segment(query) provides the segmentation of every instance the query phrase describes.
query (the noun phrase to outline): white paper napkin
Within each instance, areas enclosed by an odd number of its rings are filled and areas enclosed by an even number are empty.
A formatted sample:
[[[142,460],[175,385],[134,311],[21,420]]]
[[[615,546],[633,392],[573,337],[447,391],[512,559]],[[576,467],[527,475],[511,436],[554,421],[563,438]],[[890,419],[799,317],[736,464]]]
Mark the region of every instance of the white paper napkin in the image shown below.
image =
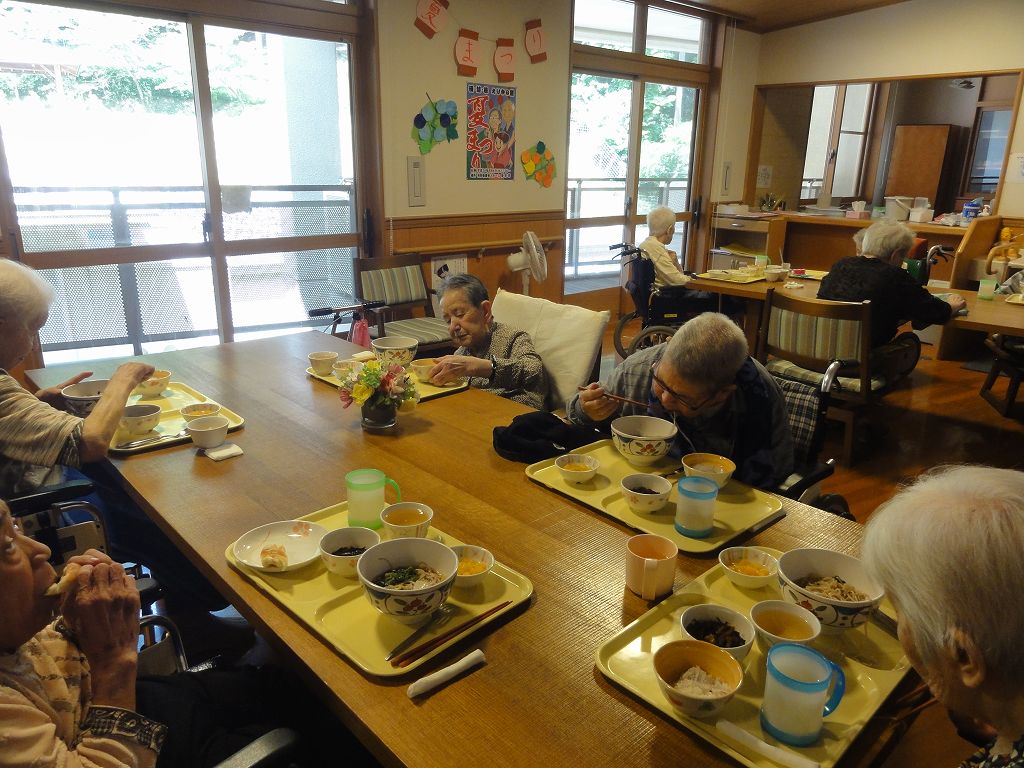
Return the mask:
[[[477,649],[453,664],[412,683],[409,687],[407,693],[410,698],[427,693],[437,687],[442,685],[463,672],[478,664],[485,662],[485,655],[481,649]]]
[[[243,451],[239,445],[228,442],[214,448],[204,449],[205,455],[215,461],[219,461],[236,456],[242,455]]]
[[[769,744],[742,729],[731,721],[723,720],[718,720],[715,727],[722,733],[739,743],[777,763],[788,768],[819,768],[820,764],[802,756],[778,747]]]

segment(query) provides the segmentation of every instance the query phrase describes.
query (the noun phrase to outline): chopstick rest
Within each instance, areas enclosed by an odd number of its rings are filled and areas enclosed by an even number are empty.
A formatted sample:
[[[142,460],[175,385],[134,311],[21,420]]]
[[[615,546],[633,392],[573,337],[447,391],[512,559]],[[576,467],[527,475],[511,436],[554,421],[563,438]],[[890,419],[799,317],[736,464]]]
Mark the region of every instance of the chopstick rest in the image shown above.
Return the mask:
[[[225,443],[214,448],[204,449],[205,455],[215,461],[219,461],[244,454],[241,447],[233,443]]]
[[[481,649],[477,649],[453,664],[413,682],[408,688],[407,692],[410,699],[425,694],[449,681],[463,672],[486,661],[484,653]]]

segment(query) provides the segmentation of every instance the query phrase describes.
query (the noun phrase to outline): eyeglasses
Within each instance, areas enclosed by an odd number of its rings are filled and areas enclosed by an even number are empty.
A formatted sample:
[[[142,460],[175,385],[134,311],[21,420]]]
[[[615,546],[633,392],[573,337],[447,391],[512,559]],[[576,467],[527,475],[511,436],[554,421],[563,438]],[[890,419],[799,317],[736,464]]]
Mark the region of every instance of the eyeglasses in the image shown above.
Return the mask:
[[[697,411],[704,407],[714,399],[719,393],[715,392],[703,400],[696,404],[692,404],[688,399],[673,390],[657,375],[656,370],[659,363],[655,362],[651,367],[651,373],[653,381],[659,388],[665,392],[677,403],[685,407],[691,411]]]

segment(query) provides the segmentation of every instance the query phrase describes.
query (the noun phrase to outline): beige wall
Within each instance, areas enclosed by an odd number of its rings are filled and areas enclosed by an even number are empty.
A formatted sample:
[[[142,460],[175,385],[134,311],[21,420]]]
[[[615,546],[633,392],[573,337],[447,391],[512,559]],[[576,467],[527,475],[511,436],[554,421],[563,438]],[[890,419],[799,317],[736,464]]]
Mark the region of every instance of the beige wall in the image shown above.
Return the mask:
[[[723,75],[711,196],[713,201],[724,200],[738,200],[742,198],[744,189],[748,138],[753,99],[753,85],[756,81],[761,35],[732,28],[727,33],[723,58]],[[731,166],[727,186],[723,185],[724,166],[727,161]]]
[[[391,218],[452,214],[500,213],[506,211],[560,210],[564,207],[568,108],[569,56],[571,33],[571,0],[529,0],[450,3],[448,26],[429,40],[414,25],[416,0],[388,0],[379,4],[379,49],[385,216]],[[517,124],[515,173],[512,181],[467,181],[466,176],[466,82],[499,84],[492,64],[493,44],[483,38],[511,37],[515,39],[516,76],[510,84],[517,88]],[[450,99],[459,104],[459,139],[436,146],[425,158],[426,206],[408,207],[406,157],[420,154],[410,135],[414,115],[426,101],[426,92],[435,100]],[[552,149],[558,167],[552,187],[544,188],[524,176],[517,155],[541,139]],[[479,32],[484,53],[476,77],[459,77],[452,52],[460,25]],[[524,22],[540,17],[547,37],[547,62],[531,64],[523,46]]]
[[[990,2],[965,4],[960,0],[909,0],[904,3],[770,33],[760,37],[756,78],[752,80],[747,69],[724,72],[730,93],[746,89],[752,98],[754,84],[762,84],[902,77],[951,73],[1017,69],[1024,65],[1024,37],[1024,3],[1019,0],[994,0]],[[999,213],[1011,216],[1024,216],[1024,183],[1005,183]],[[745,157],[746,141],[718,131],[721,142],[716,150],[716,169],[725,158],[734,157],[741,146]],[[1019,112],[1011,152],[1024,152],[1024,111]],[[753,41],[737,40],[751,52]]]

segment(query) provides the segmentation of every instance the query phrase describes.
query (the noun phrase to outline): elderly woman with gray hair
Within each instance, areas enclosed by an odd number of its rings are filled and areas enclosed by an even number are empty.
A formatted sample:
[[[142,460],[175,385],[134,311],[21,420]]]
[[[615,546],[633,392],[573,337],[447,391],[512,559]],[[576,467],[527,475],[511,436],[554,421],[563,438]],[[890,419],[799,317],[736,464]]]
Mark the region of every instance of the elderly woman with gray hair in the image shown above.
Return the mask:
[[[607,428],[615,417],[626,415],[649,415],[675,422],[679,432],[669,452],[676,457],[695,452],[710,452],[729,457],[737,466],[735,479],[760,488],[775,488],[793,471],[793,446],[783,394],[772,376],[756,361],[749,357],[746,339],[741,329],[723,314],[707,312],[683,324],[669,342],[634,353],[615,368],[606,381],[591,384],[567,402],[567,414],[571,422]],[[647,405],[643,406],[612,399],[605,394],[627,398]]]
[[[902,268],[903,260],[914,243],[914,232],[901,223],[885,218],[860,231],[853,238],[859,254],[836,261],[822,280],[817,295],[819,299],[842,301],[871,301],[871,346],[876,349],[895,341],[899,326],[909,321],[915,329],[920,330],[930,325],[945,323],[965,306],[964,298],[952,292],[944,299],[934,296],[916,282],[909,272]],[[896,375],[907,374],[916,362],[920,347],[915,338],[911,342],[914,354],[908,370],[896,363],[889,373]]]
[[[1021,599],[1021,586],[1024,582],[1024,472],[984,467],[942,467],[927,473],[878,509],[868,520],[862,559],[868,572],[885,590],[898,613],[898,636],[908,658],[939,701],[961,722],[968,719],[988,731],[989,744],[962,764],[962,768],[1024,767],[1024,656],[1021,652],[1021,629],[1024,625],[1024,603]]]
[[[459,346],[454,354],[441,357],[430,371],[431,381],[441,385],[463,377],[469,377],[470,385],[538,409],[544,409],[549,384],[543,363],[528,333],[494,321],[487,289],[477,277],[467,274],[457,274],[447,278],[439,290],[440,306],[451,337]]]

